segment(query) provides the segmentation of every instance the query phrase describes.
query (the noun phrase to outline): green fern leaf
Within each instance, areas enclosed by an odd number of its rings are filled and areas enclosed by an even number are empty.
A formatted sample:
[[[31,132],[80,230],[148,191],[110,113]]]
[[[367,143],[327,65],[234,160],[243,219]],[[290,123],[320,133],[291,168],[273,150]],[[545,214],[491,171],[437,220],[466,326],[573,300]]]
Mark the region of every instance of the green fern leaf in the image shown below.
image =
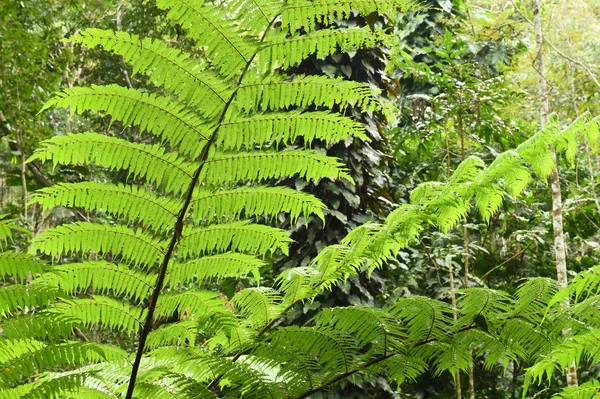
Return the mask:
[[[120,225],[114,226],[96,224],[84,222],[79,222],[75,224],[58,226],[41,233],[36,237],[31,248],[32,252],[38,251],[54,257],[64,254],[92,251],[104,254],[110,253],[114,256],[121,255],[127,261],[145,267],[151,267],[163,253],[166,246],[164,242],[159,241],[140,231],[136,231]]]
[[[217,255],[208,256],[182,263],[175,263],[171,265],[165,283],[166,286],[173,287],[178,284],[186,284],[195,280],[200,282],[211,279],[221,279],[227,277],[233,277],[251,275],[258,281],[260,281],[260,268],[265,266],[265,262],[253,256],[231,252]]]
[[[128,354],[114,346],[94,343],[87,343],[71,342],[50,346],[34,341],[12,341],[2,340],[0,344],[0,383],[16,383],[35,374],[38,370],[49,370],[58,369],[68,366],[77,366],[92,363],[115,360],[125,360]]]
[[[321,76],[297,76],[288,81],[285,77],[272,77],[262,80],[258,77],[246,81],[240,86],[234,104],[237,108],[250,112],[261,110],[284,110],[294,106],[304,109],[312,105],[330,108],[338,104],[343,112],[349,105],[366,112],[382,109],[384,105],[380,101],[378,90],[364,84],[343,80],[339,78],[334,79]]]
[[[364,131],[364,127],[351,119],[335,113],[321,112],[307,112],[292,111],[288,112],[275,112],[254,115],[247,118],[231,119],[220,125],[219,135],[216,140],[216,144],[224,149],[240,150],[241,148],[252,149],[257,145],[262,146],[272,143],[277,144],[281,143],[294,144],[299,136],[303,139],[304,145],[309,146],[316,139],[324,141],[328,145],[352,137],[358,138],[364,141],[371,141]]]
[[[268,26],[275,16],[280,14],[283,3],[277,0],[233,0],[227,3],[228,8],[235,17],[239,24],[241,30],[252,32],[261,32]]]
[[[286,177],[298,176],[307,180],[313,179],[317,181],[324,178],[328,178],[332,180],[343,179],[353,183],[352,178],[347,174],[342,162],[338,159],[319,154],[312,150],[301,150],[288,150],[276,152],[257,151],[244,153],[217,153],[208,160],[200,176],[200,180],[209,185],[220,186],[224,183],[242,181],[261,181]]]
[[[271,36],[259,54],[265,53],[265,62],[269,62],[272,65],[277,65],[282,63],[283,68],[288,68],[298,64],[315,53],[317,58],[322,59],[336,52],[340,49],[347,52],[353,50],[371,47],[377,45],[382,45],[381,41],[385,37],[377,31],[373,32],[365,28],[351,28],[349,29],[324,29],[311,32],[307,34],[295,35],[291,37],[285,31],[281,33],[275,38]]]
[[[317,316],[314,321],[316,328],[325,328],[353,336],[356,340],[357,346],[361,348],[370,345],[374,345],[369,351],[386,354],[390,351],[394,351],[400,349],[401,344],[397,340],[404,338],[405,333],[398,320],[383,310],[364,306],[351,306],[353,307],[323,309]]]
[[[294,224],[302,214],[306,219],[312,213],[324,221],[324,213],[325,205],[319,200],[311,195],[284,187],[272,187],[264,186],[254,187],[244,186],[230,190],[210,191],[206,190],[197,191],[192,202],[194,220],[197,224],[203,221],[211,222],[218,217],[230,219],[236,219],[243,215],[247,217],[254,215],[273,219],[283,212],[288,213]]]
[[[292,241],[285,231],[265,225],[251,224],[246,221],[211,225],[201,228],[185,228],[179,247],[179,256],[184,259],[213,252],[223,253],[229,251],[236,251],[262,255],[280,250],[286,255],[288,248],[288,244]]]
[[[181,319],[185,314],[185,317],[196,318],[207,317],[212,313],[228,311],[227,303],[220,296],[219,292],[205,291],[196,291],[188,290],[181,293],[166,293],[161,296],[157,304],[156,312],[158,316],[169,317],[178,312]]]
[[[23,282],[28,279],[44,272],[47,268],[44,263],[27,254],[7,252],[0,252],[0,278],[5,279],[9,277],[13,278],[15,282]]]
[[[170,228],[174,225],[181,203],[167,198],[157,196],[145,189],[134,186],[118,185],[90,182],[82,182],[78,183],[63,183],[37,191],[30,202],[40,204],[44,210],[59,206],[82,208],[96,212],[105,212],[120,217],[126,218],[131,221],[138,220],[143,222],[144,226],[149,226],[157,230]]]
[[[15,340],[20,339],[29,339],[41,341],[47,341],[53,344],[72,337],[74,328],[78,326],[79,320],[51,313],[51,312],[44,311],[33,314],[24,314],[4,320],[2,324],[3,331],[7,338]]]
[[[0,318],[10,315],[18,311],[46,306],[62,294],[57,288],[48,286],[31,284],[27,286],[18,284],[15,284],[4,287],[0,287]]]
[[[270,321],[279,317],[283,308],[280,302],[281,297],[279,292],[273,289],[266,287],[260,287],[256,288],[247,288],[236,293],[232,299],[232,302],[235,306],[237,311],[245,316],[245,321],[255,328],[261,328],[267,325]]]
[[[180,347],[195,346],[199,330],[197,321],[186,319],[180,321],[163,325],[149,333],[146,345],[146,350],[152,350],[161,347],[171,346]]]
[[[444,339],[452,329],[452,324],[450,316],[453,310],[445,303],[437,300],[423,297],[415,296],[408,298],[403,298],[391,307],[390,313],[397,315],[403,322],[407,329],[407,334],[409,342],[414,343],[431,339]]]
[[[91,299],[82,299],[68,300],[64,299],[58,304],[48,310],[49,312],[76,319],[84,326],[90,328],[96,326],[107,328],[114,331],[121,331],[131,333],[137,333],[141,326],[146,315],[146,310],[138,307],[131,307],[112,298],[94,295]]]
[[[354,340],[350,337],[337,332],[325,329],[318,329],[306,327],[285,327],[277,330],[273,335],[272,344],[286,349],[286,350],[312,356],[316,359],[323,369],[332,374],[348,372],[352,366],[356,352],[356,348]]]
[[[53,106],[68,108],[73,112],[79,114],[87,111],[102,112],[112,116],[113,120],[120,120],[126,125],[138,125],[142,131],[147,131],[167,141],[183,155],[188,155],[193,159],[197,157],[206,143],[208,134],[205,130],[204,121],[200,119],[186,106],[167,97],[163,97],[116,85],[100,86],[94,85],[90,87],[80,87],[64,90],[46,103],[41,112]]]
[[[94,261],[57,266],[54,266],[51,273],[45,275],[41,278],[45,283],[56,287],[68,294],[73,295],[79,292],[85,292],[89,287],[93,287],[94,292],[102,294],[112,293],[117,296],[124,296],[137,301],[141,301],[146,298],[148,294],[153,288],[153,284],[156,278],[154,274],[144,274],[126,267],[104,261]]]
[[[577,386],[568,387],[564,388],[556,398],[559,399],[596,399],[600,398],[600,380],[592,380]]]
[[[227,19],[224,11],[216,7],[205,6],[203,0],[157,0],[156,3],[159,8],[168,10],[167,16],[182,26],[188,33],[188,37],[196,40],[199,46],[205,47],[208,56],[224,77],[228,78],[240,72],[244,65],[248,63],[255,52],[257,44],[247,36],[241,35],[233,23]],[[269,24],[265,23],[264,28]]]
[[[87,29],[68,39],[72,42],[82,44],[90,48],[100,46],[107,51],[123,56],[124,61],[132,65],[134,75],[140,72],[148,74],[152,82],[159,86],[163,86],[181,97],[190,105],[196,107],[201,114],[208,118],[212,118],[223,109],[231,93],[230,89],[224,85],[219,76],[210,70],[202,63],[193,59],[191,55],[169,46],[161,41],[148,38],[141,39],[136,35],[131,35],[125,32],[118,32],[96,29]]]
[[[59,164],[94,164],[113,170],[127,170],[130,175],[146,179],[149,183],[162,185],[167,192],[173,191],[177,193],[185,192],[191,180],[195,166],[186,162],[175,154],[166,152],[164,148],[158,145],[150,145],[131,143],[125,140],[93,133],[83,133],[81,134],[70,134],[63,136],[56,136],[42,143],[47,147],[36,150],[28,161],[39,160],[43,162],[51,160],[55,166]]]
[[[349,17],[354,13],[365,16],[375,12],[379,14],[386,14],[390,12],[406,11],[410,8],[415,8],[415,2],[410,0],[386,0],[382,1],[356,0],[292,0],[287,2],[286,6],[282,12],[282,24],[292,32],[302,29],[307,31],[311,31],[315,29],[318,23],[327,26],[333,25],[336,19],[345,19]]]

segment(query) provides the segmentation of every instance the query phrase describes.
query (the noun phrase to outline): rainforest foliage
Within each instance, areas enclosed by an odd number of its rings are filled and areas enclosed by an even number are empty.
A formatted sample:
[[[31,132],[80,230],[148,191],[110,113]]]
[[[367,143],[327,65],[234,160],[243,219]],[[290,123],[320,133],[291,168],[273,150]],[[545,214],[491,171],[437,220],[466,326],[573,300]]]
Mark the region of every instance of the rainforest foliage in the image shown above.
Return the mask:
[[[502,9],[496,1],[328,0],[196,0],[32,2],[0,1],[1,108],[0,115],[0,398],[423,398],[599,397],[600,289],[598,167],[600,136],[593,54],[566,45],[553,36],[552,11],[560,11],[575,19],[590,15],[594,6],[545,5],[541,20],[535,4],[516,2]],[[537,115],[547,93],[538,92],[528,56],[539,62],[544,46],[553,50],[544,80],[556,82],[547,123]],[[568,285],[557,277],[558,242],[567,242]],[[540,51],[533,29],[549,31]],[[571,73],[572,85],[563,90],[564,71]],[[598,40],[582,33],[576,40]]]

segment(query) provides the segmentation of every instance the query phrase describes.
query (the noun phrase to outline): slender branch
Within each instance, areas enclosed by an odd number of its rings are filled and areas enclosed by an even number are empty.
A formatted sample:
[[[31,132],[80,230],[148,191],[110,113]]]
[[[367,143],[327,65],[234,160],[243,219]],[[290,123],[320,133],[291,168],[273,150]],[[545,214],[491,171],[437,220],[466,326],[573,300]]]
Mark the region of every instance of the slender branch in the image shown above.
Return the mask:
[[[529,247],[533,244],[533,240],[524,248],[519,251],[515,254],[498,265],[491,269],[483,275],[480,279],[483,280],[489,275],[496,270],[500,268],[514,259],[518,257],[522,254],[529,249]]]

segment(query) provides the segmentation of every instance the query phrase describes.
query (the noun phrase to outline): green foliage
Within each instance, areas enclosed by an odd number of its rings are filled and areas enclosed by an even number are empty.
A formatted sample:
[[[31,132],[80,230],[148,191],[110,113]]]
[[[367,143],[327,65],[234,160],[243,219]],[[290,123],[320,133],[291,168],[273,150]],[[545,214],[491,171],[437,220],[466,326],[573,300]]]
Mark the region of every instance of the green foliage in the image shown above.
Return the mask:
[[[139,126],[144,144],[90,132],[50,138],[30,159],[61,165],[93,164],[107,169],[127,171],[127,182],[114,185],[102,181],[62,184],[39,191],[32,200],[44,208],[75,207],[94,213],[94,220],[48,228],[34,239],[30,252],[53,259],[50,265],[29,256],[2,254],[0,272],[11,284],[0,288],[0,313],[5,334],[0,340],[0,388],[10,397],[120,397],[130,386],[130,397],[185,397],[304,398],[350,376],[382,374],[399,384],[415,378],[431,365],[437,374],[465,369],[481,358],[487,368],[516,359],[541,360],[530,372],[533,378],[572,357],[596,360],[589,339],[563,339],[560,332],[567,327],[579,333],[586,328],[570,322],[590,319],[595,309],[592,298],[566,310],[555,300],[549,310],[544,306],[557,287],[546,279],[530,280],[514,296],[483,288],[464,289],[455,309],[444,301],[418,296],[403,298],[382,309],[360,306],[325,309],[301,326],[285,326],[285,318],[297,304],[308,305],[327,290],[362,272],[369,274],[395,256],[431,224],[447,231],[475,204],[485,219],[497,212],[507,192],[516,197],[532,179],[528,167],[545,178],[549,145],[570,156],[578,131],[596,132],[595,122],[586,117],[565,131],[546,129],[514,151],[500,155],[488,168],[480,158],[468,157],[445,183],[420,185],[411,195],[411,203],[396,208],[383,223],[367,223],[355,229],[338,244],[327,247],[308,264],[282,271],[275,287],[259,286],[261,269],[278,253],[286,254],[291,240],[287,232],[267,224],[287,212],[294,221],[314,215],[323,219],[325,205],[310,195],[266,185],[275,179],[352,180],[340,161],[310,148],[313,139],[332,143],[364,132],[344,111],[389,112],[376,90],[365,84],[319,76],[287,75],[279,70],[312,54],[325,55],[340,47],[370,46],[375,42],[372,33],[333,29],[334,20],[349,17],[351,10],[363,15],[392,13],[411,2],[399,1],[328,0],[279,2],[235,1],[215,5],[193,0],[160,0],[156,1],[203,51],[189,55],[156,41],[110,31],[86,30],[71,41],[90,47],[99,46],[119,55],[165,91],[159,94],[113,85],[66,89],[45,106],[60,106],[77,113],[100,112],[123,124]],[[215,291],[213,280],[236,279],[235,294]]]

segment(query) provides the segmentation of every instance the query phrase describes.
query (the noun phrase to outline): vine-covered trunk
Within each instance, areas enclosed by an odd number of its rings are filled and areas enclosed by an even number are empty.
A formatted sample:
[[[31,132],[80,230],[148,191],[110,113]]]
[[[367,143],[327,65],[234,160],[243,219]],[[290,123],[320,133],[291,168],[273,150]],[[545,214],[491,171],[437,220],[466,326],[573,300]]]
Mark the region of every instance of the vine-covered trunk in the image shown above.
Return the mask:
[[[562,199],[560,185],[560,178],[558,172],[558,164],[556,155],[554,152],[554,167],[550,176],[552,203],[552,215],[554,239],[555,256],[557,275],[557,280],[562,288],[567,286],[566,248],[564,239],[562,209]],[[544,47],[544,41],[540,0],[533,0],[534,25],[537,51],[536,61],[538,76],[538,93],[540,104],[540,120],[542,129],[548,121],[549,115],[548,85],[545,75],[544,55],[543,51]],[[574,361],[566,370],[567,386],[578,386],[576,365]],[[568,306],[567,302],[564,306]]]

